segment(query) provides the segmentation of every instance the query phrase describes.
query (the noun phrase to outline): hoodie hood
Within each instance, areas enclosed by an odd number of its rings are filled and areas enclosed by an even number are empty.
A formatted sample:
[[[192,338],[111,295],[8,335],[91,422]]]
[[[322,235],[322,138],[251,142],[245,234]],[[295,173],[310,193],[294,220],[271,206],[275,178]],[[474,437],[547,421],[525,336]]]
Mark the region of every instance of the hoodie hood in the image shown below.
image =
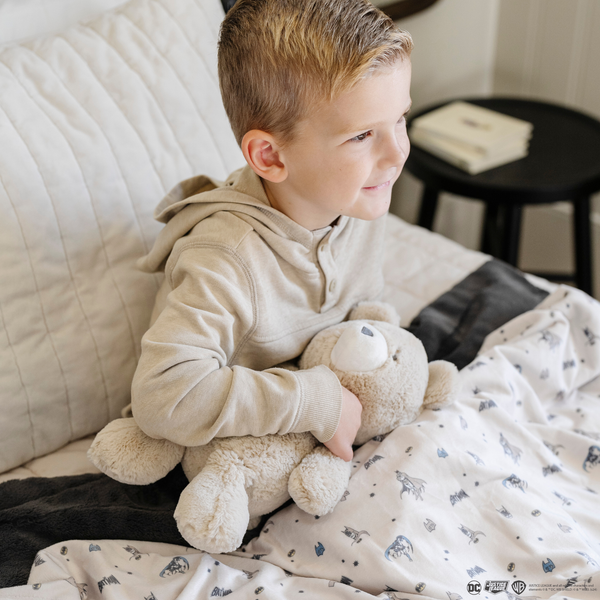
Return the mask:
[[[271,246],[275,249],[281,245],[282,238],[301,244],[309,252],[316,241],[323,237],[324,229],[313,232],[306,229],[279,211],[271,207],[260,178],[247,166],[232,173],[224,183],[206,176],[196,176],[179,183],[164,197],[155,209],[154,218],[165,225],[150,252],[136,263],[140,269],[147,272],[155,272],[163,270],[165,263],[178,240],[186,235],[200,222],[218,212],[225,211],[231,212],[251,225],[256,232]],[[347,217],[342,217],[339,222],[340,226],[347,221]]]

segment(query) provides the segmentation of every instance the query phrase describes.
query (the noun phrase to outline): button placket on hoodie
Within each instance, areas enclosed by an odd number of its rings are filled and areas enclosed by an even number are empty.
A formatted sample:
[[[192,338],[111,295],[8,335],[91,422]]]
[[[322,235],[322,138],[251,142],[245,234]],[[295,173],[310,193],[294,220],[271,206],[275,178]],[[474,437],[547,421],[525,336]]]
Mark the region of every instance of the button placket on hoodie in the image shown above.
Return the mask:
[[[335,305],[339,297],[338,274],[337,266],[332,253],[332,245],[337,235],[336,226],[331,233],[325,237],[319,246],[317,254],[318,260],[324,275],[324,301],[321,307],[320,313],[328,311]]]

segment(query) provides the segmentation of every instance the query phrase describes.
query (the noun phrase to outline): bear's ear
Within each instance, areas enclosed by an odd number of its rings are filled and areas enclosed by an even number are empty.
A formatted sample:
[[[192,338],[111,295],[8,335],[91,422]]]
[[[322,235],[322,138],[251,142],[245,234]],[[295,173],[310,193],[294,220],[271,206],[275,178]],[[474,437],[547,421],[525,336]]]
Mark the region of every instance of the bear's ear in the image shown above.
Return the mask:
[[[426,408],[433,409],[438,409],[451,404],[457,399],[460,387],[460,381],[457,367],[452,363],[443,360],[439,360],[429,363],[429,379],[423,403]]]
[[[349,320],[372,320],[386,322],[396,326],[400,326],[400,317],[393,306],[387,303],[372,301],[364,301],[355,306],[350,313]]]

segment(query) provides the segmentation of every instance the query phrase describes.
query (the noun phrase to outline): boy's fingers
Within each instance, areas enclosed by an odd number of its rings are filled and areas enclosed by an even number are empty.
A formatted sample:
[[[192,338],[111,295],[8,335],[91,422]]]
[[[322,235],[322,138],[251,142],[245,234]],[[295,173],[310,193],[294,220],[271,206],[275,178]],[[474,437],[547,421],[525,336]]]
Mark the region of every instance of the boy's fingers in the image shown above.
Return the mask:
[[[343,459],[346,463],[352,460],[353,456],[353,452],[351,447],[346,447],[340,452],[339,457]]]
[[[353,457],[353,452],[351,446],[346,444],[334,444],[325,443],[325,446],[335,455],[341,458],[347,462],[351,461]]]

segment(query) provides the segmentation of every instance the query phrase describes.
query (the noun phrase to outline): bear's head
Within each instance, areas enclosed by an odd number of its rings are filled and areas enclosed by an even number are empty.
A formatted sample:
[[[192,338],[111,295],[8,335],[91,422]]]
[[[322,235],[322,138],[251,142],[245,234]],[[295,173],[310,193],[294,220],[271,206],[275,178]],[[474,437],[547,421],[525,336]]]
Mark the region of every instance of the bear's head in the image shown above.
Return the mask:
[[[385,434],[401,425],[409,423],[417,418],[424,408],[440,408],[453,402],[458,394],[458,371],[454,365],[445,361],[428,362],[428,357],[421,341],[408,331],[400,327],[400,319],[393,307],[383,303],[361,303],[350,313],[349,320],[323,330],[313,338],[301,356],[299,367],[305,369],[322,364],[328,366],[338,377],[342,385],[354,393],[363,405],[362,423],[355,440],[355,444],[362,444],[375,436]]]

